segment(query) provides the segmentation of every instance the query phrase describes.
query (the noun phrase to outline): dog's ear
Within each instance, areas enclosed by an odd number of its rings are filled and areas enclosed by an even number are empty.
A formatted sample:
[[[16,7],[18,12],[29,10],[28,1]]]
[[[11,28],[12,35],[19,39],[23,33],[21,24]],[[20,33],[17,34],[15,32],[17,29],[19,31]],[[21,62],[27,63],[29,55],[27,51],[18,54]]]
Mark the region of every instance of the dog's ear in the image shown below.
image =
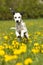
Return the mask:
[[[15,13],[14,9],[10,8],[11,13],[14,15]]]
[[[19,13],[22,15],[23,16],[25,12],[23,11]]]

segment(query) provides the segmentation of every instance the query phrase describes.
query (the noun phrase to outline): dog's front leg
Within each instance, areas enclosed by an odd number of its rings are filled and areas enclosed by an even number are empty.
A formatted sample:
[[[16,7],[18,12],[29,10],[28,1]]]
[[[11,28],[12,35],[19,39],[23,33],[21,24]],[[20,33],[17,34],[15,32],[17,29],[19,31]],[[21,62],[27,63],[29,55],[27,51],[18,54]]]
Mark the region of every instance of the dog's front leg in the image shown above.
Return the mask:
[[[21,36],[22,38],[26,38],[28,41],[29,35],[28,37],[28,32],[27,32],[24,30],[21,31]]]
[[[21,32],[21,36],[23,39],[24,35],[24,30],[22,30]]]
[[[19,37],[19,34],[16,30],[16,36]]]
[[[16,35],[19,42],[20,42],[21,37],[19,33],[19,32],[16,31]]]
[[[24,32],[24,36],[27,40],[29,38],[28,33],[29,32]]]

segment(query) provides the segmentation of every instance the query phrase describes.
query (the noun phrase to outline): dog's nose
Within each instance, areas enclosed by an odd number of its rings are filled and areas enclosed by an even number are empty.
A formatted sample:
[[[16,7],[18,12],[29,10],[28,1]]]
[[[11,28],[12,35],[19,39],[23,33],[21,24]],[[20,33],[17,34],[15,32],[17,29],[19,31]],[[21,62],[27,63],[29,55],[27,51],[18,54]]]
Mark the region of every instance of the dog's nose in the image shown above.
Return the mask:
[[[18,23],[20,21],[17,20],[16,22]]]

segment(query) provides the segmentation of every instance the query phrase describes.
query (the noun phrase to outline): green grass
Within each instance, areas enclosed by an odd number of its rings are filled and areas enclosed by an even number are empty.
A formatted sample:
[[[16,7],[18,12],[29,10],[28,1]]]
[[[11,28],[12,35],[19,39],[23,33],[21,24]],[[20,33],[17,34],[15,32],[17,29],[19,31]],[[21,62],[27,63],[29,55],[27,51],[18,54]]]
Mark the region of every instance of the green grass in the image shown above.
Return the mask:
[[[30,19],[28,20],[24,20],[25,23],[26,21],[26,25],[28,29],[29,34],[30,33],[34,33],[36,31],[42,31],[43,29],[43,19]],[[15,26],[15,24],[13,20],[9,21],[0,21],[0,33],[4,33],[2,32],[8,33],[12,31],[12,30],[9,29],[14,26]]]
[[[5,65],[16,65],[16,62],[20,62],[19,61],[23,63],[24,61],[24,59],[26,59],[28,57],[32,58],[33,62],[33,63],[29,65],[43,65],[43,53],[40,52],[36,54],[31,53],[32,48],[34,47],[34,43],[36,42],[40,44],[40,47],[42,43],[43,45],[43,19],[27,19],[29,20],[24,20],[25,23],[27,27],[29,35],[30,35],[30,40],[31,38],[32,43],[26,43],[27,48],[27,52],[23,54],[19,55],[18,61],[17,59],[16,61],[14,60],[6,63],[5,61],[4,64]],[[3,36],[5,35],[9,35],[12,31],[14,33],[12,37],[13,40],[13,36],[15,38],[16,37],[15,32],[15,30],[11,30],[10,28],[15,26],[15,22],[12,20],[9,21],[0,21],[0,45],[2,45],[3,44],[5,40],[3,40]],[[0,61],[0,65],[3,65],[3,61]],[[38,35],[34,33],[39,32],[42,34],[38,34]],[[37,37],[37,40],[34,41],[34,37]],[[8,42],[7,41],[7,43],[8,43]],[[43,48],[42,47],[42,49],[43,49]],[[6,51],[7,51],[7,50],[6,49]],[[0,58],[1,58],[1,57],[0,56]],[[23,65],[24,65],[25,64],[23,64]]]

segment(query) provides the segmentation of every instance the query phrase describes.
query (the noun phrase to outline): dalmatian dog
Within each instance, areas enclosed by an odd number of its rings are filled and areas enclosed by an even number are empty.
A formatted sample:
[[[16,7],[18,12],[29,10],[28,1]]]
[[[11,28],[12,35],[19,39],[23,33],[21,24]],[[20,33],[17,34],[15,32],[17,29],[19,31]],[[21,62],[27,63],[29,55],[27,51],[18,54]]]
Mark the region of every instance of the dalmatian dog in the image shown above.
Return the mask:
[[[28,39],[29,35],[28,37],[28,33],[25,23],[23,22],[21,13],[17,12],[14,12],[10,7],[10,9],[13,14],[15,22],[15,28],[11,28],[14,29],[15,29],[15,31],[17,38],[21,38],[19,37],[24,38]]]

